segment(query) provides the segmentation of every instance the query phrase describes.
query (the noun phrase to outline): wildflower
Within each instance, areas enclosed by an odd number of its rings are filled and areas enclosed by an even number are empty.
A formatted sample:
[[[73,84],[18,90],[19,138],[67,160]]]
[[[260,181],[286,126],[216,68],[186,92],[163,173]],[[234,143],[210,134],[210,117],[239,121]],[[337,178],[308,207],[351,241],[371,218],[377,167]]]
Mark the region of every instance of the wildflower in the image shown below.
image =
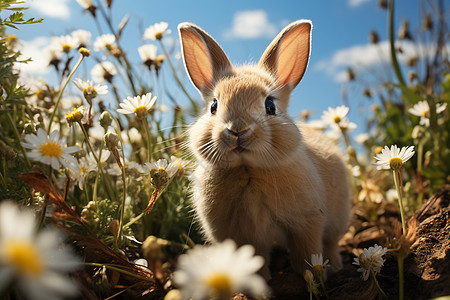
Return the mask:
[[[152,93],[150,92],[144,95],[133,97],[127,97],[124,102],[119,104],[120,108],[116,111],[123,114],[128,114],[135,113],[140,118],[145,118],[149,110],[153,108],[156,100],[156,96],[152,97]]]
[[[121,135],[124,142],[125,143],[140,143],[142,140],[142,136],[140,131],[134,127],[128,129],[128,133],[127,131],[122,131]]]
[[[104,135],[104,140],[106,145],[108,149],[112,152],[117,164],[118,164],[119,168],[123,168],[122,164],[120,160],[120,156],[118,150],[120,140],[117,134],[112,132],[109,132]]]
[[[87,57],[90,56],[90,50],[86,49],[88,48],[82,47],[81,48],[80,47],[78,51],[83,57]]]
[[[60,166],[69,167],[69,164],[76,164],[76,159],[69,154],[79,151],[79,148],[75,146],[65,147],[59,138],[60,137],[59,130],[54,130],[49,137],[42,128],[39,128],[36,135],[34,134],[29,134],[25,136],[25,142],[20,143],[24,147],[32,151],[27,153],[29,158],[39,161],[45,164],[50,165],[53,169],[58,170]]]
[[[74,78],[73,82],[77,87],[80,91],[82,91],[85,98],[88,102],[90,104],[92,103],[92,99],[94,99],[97,95],[102,94],[107,94],[108,90],[108,88],[106,85],[102,85],[98,84],[94,86],[93,82],[90,80],[84,81],[79,78]]]
[[[92,0],[76,0],[77,2],[82,8],[87,9],[92,6],[93,6]]]
[[[55,229],[45,229],[37,233],[37,223],[33,213],[26,210],[21,210],[11,202],[1,202],[0,208],[0,292],[3,296],[4,289],[10,284],[17,284],[17,290],[28,299],[61,299],[76,296],[78,287],[64,273],[74,270],[79,266],[79,261],[68,248],[60,247],[61,236]]]
[[[319,284],[315,282],[314,277],[314,276],[310,270],[306,269],[304,272],[303,276],[305,281],[306,281],[306,286],[307,290],[310,294],[310,299],[312,299],[312,294],[317,295],[319,295],[319,291],[318,288]]]
[[[115,42],[115,36],[112,34],[103,34],[96,38],[95,42],[94,43],[94,50],[97,51],[110,50],[112,46]]]
[[[322,119],[325,123],[330,124],[339,124],[345,119],[347,114],[350,108],[343,105],[335,108],[328,107],[328,110],[323,112]]]
[[[101,83],[105,81],[110,82],[112,81],[112,79],[117,73],[116,67],[111,62],[107,61],[96,64],[91,71],[91,75],[94,81],[97,82]]]
[[[384,264],[385,260],[383,259],[383,255],[387,252],[387,248],[375,244],[375,245],[367,249],[366,247],[358,258],[354,258],[353,264],[359,266],[358,272],[362,272],[362,276],[364,280],[367,280],[371,271],[375,275],[380,272],[381,268]]]
[[[429,111],[430,109],[427,101],[423,100],[414,105],[413,107],[408,109],[408,112],[416,116],[422,117],[420,119],[420,124],[425,126],[429,126]],[[436,107],[436,114],[438,114],[444,111],[447,107],[447,103],[443,103],[441,104],[437,104]]]
[[[378,161],[374,164],[379,168],[382,169],[388,169],[397,170],[401,168],[405,162],[409,160],[414,154],[414,146],[402,147],[400,151],[397,145],[392,145],[390,149],[386,146],[382,149],[381,153],[376,155],[375,158]]]
[[[326,267],[330,267],[329,263],[329,259],[325,259],[327,260],[323,261],[323,256],[320,252],[320,254],[312,254],[311,257],[311,263],[305,260],[306,263],[312,268],[317,270],[321,270],[323,271]]]
[[[45,55],[48,57],[49,65],[53,65],[58,71],[58,65],[61,60],[61,59],[63,52],[61,48],[59,47],[57,47],[53,44],[48,45],[50,46],[45,47],[43,51],[44,51]]]
[[[362,133],[360,134],[359,134],[354,137],[356,142],[358,142],[360,144],[364,144],[368,142],[370,138],[370,135],[367,133]]]
[[[72,36],[77,43],[78,44],[78,48],[85,47],[87,47],[91,38],[92,33],[86,30],[80,29],[72,32]]]
[[[144,174],[149,174],[151,179],[151,183],[158,189],[162,189],[173,177],[177,172],[179,168],[178,164],[171,163],[169,164],[166,159],[160,159],[154,163],[148,163],[148,162],[144,164],[143,169]]]
[[[150,44],[146,44],[146,45],[141,46],[138,48],[138,52],[140,56],[144,63],[145,64],[150,67],[153,63],[153,62],[156,58],[157,48],[155,45]]]
[[[95,156],[99,158],[98,159],[100,163],[100,165],[105,165],[111,154],[112,153],[108,150],[103,149],[101,152],[101,156],[100,153],[96,153],[96,155]],[[92,152],[87,156],[88,166],[88,171],[97,171],[97,167],[98,167],[97,161],[96,161],[93,153]]]
[[[75,181],[78,185],[78,186],[82,191],[84,188],[84,184],[89,174],[89,168],[90,164],[88,160],[84,157],[77,163],[72,165],[67,169],[69,170],[71,179]]]
[[[181,291],[181,299],[203,299],[217,297],[220,299],[228,299],[233,295],[239,292],[248,292],[256,297],[265,295],[267,291],[267,287],[265,282],[259,275],[255,274],[264,264],[263,258],[259,256],[254,256],[254,246],[246,245],[237,249],[235,243],[231,240],[225,240],[225,241],[208,247],[200,246],[196,246],[186,254],[180,256],[178,260],[178,269],[174,274],[174,281],[179,287]]]
[[[60,49],[65,53],[69,53],[72,49],[76,48],[77,44],[77,42],[72,36],[68,35],[63,35],[65,36],[55,37],[53,38],[53,42],[55,45],[59,45]]]
[[[160,22],[152,25],[148,27],[145,31],[143,36],[143,40],[161,40],[163,36],[171,33],[171,29],[167,29],[168,27],[168,23],[166,22]]]
[[[100,125],[104,128],[105,132],[106,132],[108,128],[111,124],[112,122],[112,118],[111,114],[107,111],[105,111],[100,115],[99,120]]]
[[[74,122],[79,123],[85,123],[87,119],[85,107],[84,106],[80,106],[76,108],[75,108],[71,111],[68,112],[65,116],[66,119],[69,124],[70,125],[74,123]]]

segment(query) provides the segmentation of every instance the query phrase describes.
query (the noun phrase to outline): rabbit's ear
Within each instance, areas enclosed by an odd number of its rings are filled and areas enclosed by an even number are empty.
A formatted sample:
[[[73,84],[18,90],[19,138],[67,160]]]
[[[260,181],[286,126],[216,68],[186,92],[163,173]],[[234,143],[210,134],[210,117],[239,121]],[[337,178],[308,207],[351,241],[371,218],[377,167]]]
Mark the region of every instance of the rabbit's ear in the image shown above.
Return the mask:
[[[205,88],[212,89],[213,81],[218,79],[223,73],[231,69],[231,65],[226,55],[216,41],[201,28],[191,23],[181,23],[178,27],[181,43],[183,59],[189,75],[194,85],[202,92]]]
[[[311,35],[312,23],[308,20],[300,20],[292,23],[283,29],[267,48],[263,54],[259,62],[259,66],[264,68],[273,74],[276,75],[279,81],[283,86],[288,85],[291,91],[300,82],[305,72],[309,60],[311,45]]]

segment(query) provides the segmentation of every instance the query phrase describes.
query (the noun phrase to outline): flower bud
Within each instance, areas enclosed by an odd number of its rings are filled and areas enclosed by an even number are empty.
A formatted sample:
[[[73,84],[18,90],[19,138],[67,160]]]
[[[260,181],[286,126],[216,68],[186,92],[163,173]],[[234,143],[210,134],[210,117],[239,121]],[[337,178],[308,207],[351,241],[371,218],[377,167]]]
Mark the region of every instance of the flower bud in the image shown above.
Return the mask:
[[[108,149],[112,151],[118,147],[120,140],[117,134],[112,132],[109,132],[104,135],[104,140],[106,145]]]
[[[107,128],[111,125],[112,121],[112,117],[110,113],[108,111],[104,111],[100,116],[99,121],[100,125],[107,131]]]

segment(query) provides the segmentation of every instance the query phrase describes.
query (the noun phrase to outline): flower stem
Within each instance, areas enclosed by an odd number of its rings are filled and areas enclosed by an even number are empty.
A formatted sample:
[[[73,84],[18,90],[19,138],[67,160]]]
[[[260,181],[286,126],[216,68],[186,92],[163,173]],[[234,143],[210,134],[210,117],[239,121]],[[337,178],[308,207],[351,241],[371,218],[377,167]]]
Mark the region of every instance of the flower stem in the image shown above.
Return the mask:
[[[390,50],[392,66],[396,75],[397,79],[399,80],[400,84],[402,87],[406,87],[406,84],[403,78],[398,61],[396,54],[395,44],[394,37],[394,0],[390,0],[389,3],[388,26],[388,30],[390,45]]]
[[[105,184],[108,195],[112,201],[115,201],[116,199],[112,190],[111,183],[107,180],[102,168],[101,163],[101,162],[95,153],[89,140],[89,137],[83,125],[84,124],[79,123],[80,126],[84,135],[86,142],[93,156],[97,163],[98,167],[100,171]]]
[[[142,124],[143,124],[144,129],[146,133],[147,138],[147,161],[150,162],[151,162],[152,150],[151,136],[149,128],[149,124],[148,123],[147,118],[143,118]]]
[[[407,233],[406,232],[405,221],[404,213],[403,204],[402,194],[400,188],[400,179],[399,181],[400,170],[393,170],[393,172],[394,180],[398,196],[399,206],[400,211],[401,215],[402,229],[403,234]]]
[[[84,59],[84,55],[80,54],[80,57],[76,64],[68,76],[66,81],[63,86],[60,90],[58,95],[57,100],[52,113],[47,130],[47,133],[50,134],[51,128],[52,123],[59,105],[64,90],[71,78],[83,60]]]
[[[123,187],[123,194],[120,212],[119,223],[119,229],[118,234],[116,240],[116,244],[117,246],[119,241],[120,241],[123,230],[123,223],[125,208],[126,197],[127,191],[125,168],[124,164],[121,166]],[[121,151],[123,161],[125,164],[125,159],[123,143],[122,144]]]
[[[169,55],[164,46],[163,42],[160,40],[159,40],[161,47],[168,62],[169,66],[171,69],[174,77],[180,87],[191,103],[191,104],[193,107],[194,113],[198,113],[199,110],[197,102],[191,97],[187,91],[179,78],[173,65],[170,60]]]
[[[371,268],[370,272],[371,276],[372,277],[375,284],[382,295],[383,298],[387,298],[386,294],[384,292],[380,286],[377,279],[376,280],[376,276],[373,270]]]
[[[111,265],[107,264],[95,263],[84,262],[86,263],[82,263],[86,266],[99,267],[104,267],[107,269],[113,270],[123,274],[147,281],[152,279],[153,278],[142,276],[141,276],[132,272],[127,271],[118,267]]]
[[[19,132],[17,130],[16,125],[8,111],[6,114],[9,122],[13,131],[14,136],[16,139],[18,143],[22,153],[24,157],[28,168],[31,168],[31,165],[29,161],[28,157],[24,148],[20,142],[21,139],[20,138]]]

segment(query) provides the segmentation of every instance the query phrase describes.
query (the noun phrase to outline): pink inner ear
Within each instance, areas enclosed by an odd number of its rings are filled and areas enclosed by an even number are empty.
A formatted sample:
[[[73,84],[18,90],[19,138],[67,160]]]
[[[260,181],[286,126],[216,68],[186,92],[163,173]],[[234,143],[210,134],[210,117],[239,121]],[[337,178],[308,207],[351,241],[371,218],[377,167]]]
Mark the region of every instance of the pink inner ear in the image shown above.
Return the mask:
[[[202,89],[206,85],[210,86],[212,80],[213,74],[212,66],[210,60],[208,51],[204,43],[202,38],[196,33],[188,29],[183,29],[181,32],[183,47],[184,58],[187,70],[194,84],[198,89]]]
[[[310,50],[310,33],[311,25],[308,23],[304,23],[291,30],[284,35],[280,43],[278,51],[277,72],[281,84],[290,84],[293,88],[299,83],[305,72],[308,63]]]

